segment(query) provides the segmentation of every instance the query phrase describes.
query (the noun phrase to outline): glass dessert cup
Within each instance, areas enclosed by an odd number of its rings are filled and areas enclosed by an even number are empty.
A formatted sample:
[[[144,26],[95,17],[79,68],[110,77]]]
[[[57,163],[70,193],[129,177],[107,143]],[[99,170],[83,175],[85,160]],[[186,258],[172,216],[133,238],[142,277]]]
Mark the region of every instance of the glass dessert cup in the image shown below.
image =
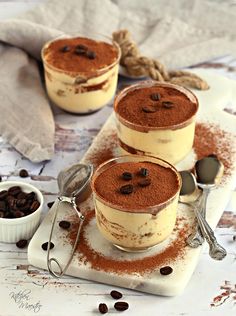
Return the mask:
[[[191,150],[193,145],[195,130],[195,120],[198,107],[198,101],[195,95],[190,91],[183,87],[167,83],[161,83],[150,81],[144,81],[126,88],[119,93],[115,99],[114,104],[114,108],[116,119],[117,131],[121,154],[127,154],[150,155],[155,157],[159,157],[173,164],[175,164],[183,159]],[[168,120],[163,127],[161,124],[155,126],[151,126],[142,121],[142,124],[138,124],[122,116],[119,112],[119,103],[128,95],[143,88],[152,89],[150,88],[171,89],[186,96],[193,108],[193,113],[186,119],[174,124],[168,124]],[[166,112],[168,117],[170,109],[166,108],[163,116]],[[149,117],[153,115],[152,113],[144,113]],[[151,101],[146,99],[141,101],[145,104],[146,101]],[[160,102],[160,100],[153,102],[153,104]],[[160,111],[160,106],[157,110]]]
[[[129,252],[141,252],[149,249],[167,239],[173,230],[175,225],[179,193],[181,186],[181,177],[175,168],[167,162],[161,159],[149,156],[127,155],[109,160],[98,167],[92,179],[92,188],[94,199],[97,227],[105,239],[109,241],[115,246],[120,249]],[[99,187],[98,179],[101,174],[102,180],[115,168],[120,167],[122,163],[137,163],[137,167],[144,163],[145,165],[150,164],[154,168],[161,168],[164,172],[168,172],[174,180],[174,186],[167,199],[153,205],[147,202],[147,205],[139,207],[117,202],[110,196],[114,194],[110,192],[104,197],[101,193]],[[137,187],[132,194],[123,198],[135,198],[136,190],[143,190],[143,188]],[[121,193],[116,188],[113,192],[117,194],[118,200]],[[161,195],[161,187],[158,186],[158,190]],[[124,181],[124,185],[130,183],[129,181]],[[138,177],[135,172],[133,181],[136,181],[134,177]],[[151,180],[155,182],[156,177]],[[110,183],[114,182],[110,179]],[[148,202],[150,196],[148,194]],[[135,200],[134,205],[137,204]]]
[[[88,114],[97,111],[106,105],[113,97],[116,90],[118,77],[118,71],[120,55],[120,47],[110,38],[97,34],[90,37],[79,37],[77,33],[70,35],[64,35],[46,43],[42,49],[41,55],[44,67],[45,79],[46,87],[48,95],[51,101],[59,107],[69,112],[79,114]],[[78,46],[76,43],[79,39],[83,41],[88,40],[90,44],[96,43],[103,46],[97,53],[92,51],[95,55],[87,56],[81,49],[77,50],[78,54],[74,52]],[[116,55],[111,58],[109,56],[106,63],[106,55],[101,50],[108,49]],[[60,59],[64,58],[66,55],[71,54],[70,58],[66,58],[65,62],[60,64]],[[61,48],[56,50],[55,43],[61,41],[62,45]],[[52,54],[52,49],[55,49],[53,53],[58,55],[50,58],[50,54]],[[102,58],[102,65],[100,61]]]

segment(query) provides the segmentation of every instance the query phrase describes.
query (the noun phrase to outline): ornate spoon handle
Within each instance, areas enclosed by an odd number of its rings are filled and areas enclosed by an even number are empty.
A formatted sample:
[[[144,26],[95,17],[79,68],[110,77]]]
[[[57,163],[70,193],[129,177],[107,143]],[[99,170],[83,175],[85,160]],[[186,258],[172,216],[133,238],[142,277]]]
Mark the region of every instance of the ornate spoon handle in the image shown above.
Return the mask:
[[[213,231],[210,226],[200,212],[199,212],[197,207],[194,207],[194,211],[200,227],[202,233],[209,245],[209,253],[212,258],[216,260],[222,260],[227,254],[226,250],[218,243],[215,236]]]
[[[194,248],[197,248],[198,246],[202,245],[204,241],[204,237],[201,230],[199,225],[197,225],[196,231],[188,237],[187,241],[188,245]],[[203,191],[202,195],[200,199],[199,208],[203,218],[206,219],[206,211],[207,199],[210,192],[210,190],[208,189],[203,189]]]

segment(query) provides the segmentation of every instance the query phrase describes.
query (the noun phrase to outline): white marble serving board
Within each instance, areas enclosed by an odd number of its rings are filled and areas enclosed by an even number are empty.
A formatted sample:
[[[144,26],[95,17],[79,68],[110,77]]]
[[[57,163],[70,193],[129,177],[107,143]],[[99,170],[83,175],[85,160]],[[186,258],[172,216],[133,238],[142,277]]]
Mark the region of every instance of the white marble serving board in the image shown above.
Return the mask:
[[[121,273],[118,271],[107,271],[105,267],[101,265],[96,269],[92,267],[89,261],[86,263],[80,258],[85,258],[80,253],[76,253],[67,272],[68,275],[141,291],[160,295],[171,296],[178,295],[183,291],[191,276],[197,264],[202,247],[195,249],[185,246],[183,254],[175,260],[170,259],[168,263],[173,269],[173,273],[167,276],[160,275],[159,270],[161,266],[156,265],[151,272],[141,273],[135,271],[128,273]],[[236,98],[235,91],[236,83],[226,78],[208,72],[204,70],[193,70],[206,79],[211,87],[210,91],[194,91],[198,96],[200,103],[200,110],[198,116],[198,122],[207,122],[218,124],[221,129],[230,133],[236,135],[236,118],[230,114],[222,110],[230,104],[236,106]],[[96,226],[94,217],[89,223],[84,226],[84,235],[93,250],[101,257],[121,262],[126,261],[127,266],[132,267],[132,262],[139,259],[144,262],[149,257],[162,253],[168,246],[174,242],[181,228],[181,223],[172,234],[169,239],[146,253],[133,254],[125,253],[115,248],[101,236]],[[235,185],[236,177],[236,169],[234,164],[231,170],[231,175],[224,179],[224,183],[210,194],[208,203],[207,218],[211,226],[215,228],[226,206]],[[46,269],[46,252],[42,250],[41,245],[48,240],[53,214],[56,205],[54,205],[38,229],[31,241],[28,248],[28,257],[29,263],[42,269]],[[95,154],[101,152],[101,148],[106,148],[109,144],[110,135],[114,134],[115,130],[115,124],[113,115],[111,115],[94,141],[84,158],[83,161],[89,162],[91,157]],[[59,228],[57,223],[52,240],[56,247],[51,252],[51,256],[57,258],[62,264],[65,263],[69,256],[71,248],[71,244],[66,232]],[[185,218],[182,224],[187,223],[191,226],[194,218],[192,210],[185,206],[179,204],[178,209],[178,218]],[[192,152],[180,163],[176,167],[180,170],[191,168],[195,162],[196,157],[193,149]],[[71,217],[72,211],[68,205],[64,204],[59,206],[59,212],[58,221]],[[90,197],[80,208],[86,213],[86,209],[91,209],[92,201]],[[115,149],[114,155],[118,155],[118,150]],[[232,139],[232,148],[236,146]],[[212,265],[217,264],[212,259]]]

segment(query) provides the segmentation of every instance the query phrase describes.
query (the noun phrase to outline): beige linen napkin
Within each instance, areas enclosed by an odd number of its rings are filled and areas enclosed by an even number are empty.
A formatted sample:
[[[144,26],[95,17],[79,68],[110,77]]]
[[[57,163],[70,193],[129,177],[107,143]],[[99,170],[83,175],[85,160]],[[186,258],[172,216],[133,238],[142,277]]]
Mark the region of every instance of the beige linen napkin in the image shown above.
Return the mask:
[[[46,41],[64,32],[75,32],[89,36],[94,31],[110,36],[113,31],[124,28],[128,28],[138,43],[142,54],[159,59],[170,68],[184,67],[216,57],[228,54],[236,54],[236,10],[230,3],[219,4],[213,1],[197,0],[180,0],[176,1],[166,0],[147,0],[143,2],[139,0],[69,0],[63,1],[51,0],[15,19],[0,22],[0,111],[1,115],[0,126],[0,134],[25,156],[35,162],[52,158],[54,145],[54,125],[53,116],[38,72],[36,60],[40,60],[40,50]]]

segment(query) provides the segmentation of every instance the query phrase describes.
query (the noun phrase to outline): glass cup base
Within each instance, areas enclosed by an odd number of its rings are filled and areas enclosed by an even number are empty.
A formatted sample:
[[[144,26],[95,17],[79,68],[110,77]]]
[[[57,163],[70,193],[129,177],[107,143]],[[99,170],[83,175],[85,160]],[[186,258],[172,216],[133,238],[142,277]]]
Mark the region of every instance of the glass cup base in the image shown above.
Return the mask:
[[[152,249],[157,245],[149,246],[151,247],[137,248],[131,248],[125,247],[115,244],[113,244],[114,246],[120,250],[124,251],[125,252],[136,253],[140,253],[150,251],[148,250]]]

